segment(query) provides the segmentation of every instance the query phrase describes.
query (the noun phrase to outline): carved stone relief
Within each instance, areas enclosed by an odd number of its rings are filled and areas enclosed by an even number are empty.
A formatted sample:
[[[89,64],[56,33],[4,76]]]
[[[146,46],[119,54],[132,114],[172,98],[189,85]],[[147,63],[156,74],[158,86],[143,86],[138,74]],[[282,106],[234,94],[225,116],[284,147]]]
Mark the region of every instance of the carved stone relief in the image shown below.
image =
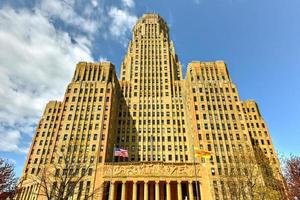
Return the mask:
[[[183,165],[173,164],[152,163],[146,164],[148,163],[134,164],[122,164],[118,163],[118,164],[113,166],[110,164],[103,165],[102,176],[106,178],[113,176],[114,178],[119,177],[171,177],[194,177],[195,175],[195,166],[191,164],[181,164]],[[197,175],[201,177],[201,167],[197,166]],[[113,169],[113,173],[112,175],[112,171]]]

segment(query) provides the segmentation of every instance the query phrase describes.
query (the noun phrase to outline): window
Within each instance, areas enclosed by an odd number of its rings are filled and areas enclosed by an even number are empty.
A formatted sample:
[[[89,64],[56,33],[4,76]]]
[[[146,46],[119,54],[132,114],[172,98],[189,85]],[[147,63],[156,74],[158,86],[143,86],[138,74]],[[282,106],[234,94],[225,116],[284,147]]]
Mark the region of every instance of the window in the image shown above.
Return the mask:
[[[65,134],[63,139],[64,141],[67,140],[68,136],[69,135]]]
[[[207,147],[208,151],[211,151],[211,144],[208,144]]]
[[[93,170],[92,168],[89,168],[88,172],[88,176],[89,174],[91,177]]]
[[[55,174],[55,176],[59,176],[60,172],[60,169],[56,169]]]
[[[215,175],[215,169],[213,168],[211,168],[211,173],[214,177]]]

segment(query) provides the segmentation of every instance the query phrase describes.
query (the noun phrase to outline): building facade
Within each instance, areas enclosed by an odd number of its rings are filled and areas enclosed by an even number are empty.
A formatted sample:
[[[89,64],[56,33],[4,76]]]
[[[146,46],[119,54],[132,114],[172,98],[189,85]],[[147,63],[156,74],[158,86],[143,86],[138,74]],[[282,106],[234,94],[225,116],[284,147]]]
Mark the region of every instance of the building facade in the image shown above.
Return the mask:
[[[192,62],[188,65],[185,78],[182,77],[182,69],[170,37],[167,23],[157,14],[144,14],[134,26],[132,38],[120,70],[120,79],[117,78],[114,65],[109,62],[92,63],[84,62],[78,63],[71,83],[67,87],[63,101],[51,101],[47,104],[34,136],[23,173],[21,184],[22,193],[16,198],[24,200],[55,198],[56,188],[61,189],[61,179],[71,182],[61,195],[70,194],[68,199],[98,199],[169,200],[196,199],[208,200],[217,199],[232,199],[227,181],[232,173],[240,170],[235,161],[247,154],[257,158],[256,150],[262,151],[275,178],[281,183],[280,166],[268,130],[255,101],[240,101],[237,88],[230,78],[226,65],[223,61],[209,62]],[[114,146],[128,150],[128,158],[113,157]],[[210,159],[195,157],[194,147],[209,153]],[[266,185],[264,175],[260,174],[261,182]]]

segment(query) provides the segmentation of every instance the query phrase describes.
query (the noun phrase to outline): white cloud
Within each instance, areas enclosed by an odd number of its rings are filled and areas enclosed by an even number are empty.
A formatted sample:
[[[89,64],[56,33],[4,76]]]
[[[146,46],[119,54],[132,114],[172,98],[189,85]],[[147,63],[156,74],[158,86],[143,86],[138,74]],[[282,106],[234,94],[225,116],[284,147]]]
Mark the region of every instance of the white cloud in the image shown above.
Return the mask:
[[[134,7],[134,2],[129,0],[123,0],[123,8],[109,7],[107,13],[104,13],[105,9],[101,0],[92,0],[86,4],[80,4],[80,0],[40,0],[29,9],[21,8],[16,9],[8,7],[0,7],[0,30],[0,134],[0,138],[5,138],[0,144],[0,151],[23,153],[27,151],[28,145],[32,142],[27,139],[31,138],[39,119],[46,104],[50,99],[57,100],[61,100],[66,86],[70,81],[74,71],[76,63],[81,60],[89,61],[93,60],[91,51],[93,42],[100,29],[104,29],[109,30],[106,35],[97,35],[101,38],[109,37],[120,42],[125,46],[131,29],[138,18],[128,9]],[[107,60],[107,58],[99,56],[100,61]],[[60,21],[58,29],[56,21]]]
[[[21,138],[21,134],[19,131],[15,130],[11,131],[7,131],[5,130],[5,137],[1,137],[4,138],[0,140],[0,150],[3,151],[15,152],[26,153],[28,149],[25,147],[21,147],[21,149],[18,145],[20,142]],[[4,132],[4,130],[1,130],[1,133]]]
[[[35,128],[34,126],[38,121],[46,104],[49,99],[61,99],[64,92],[64,88],[71,79],[76,63],[81,60],[92,61],[91,51],[90,53],[91,41],[86,37],[82,36],[72,39],[68,33],[61,30],[56,30],[52,23],[42,13],[37,10],[33,12],[25,9],[17,11],[11,8],[0,8],[0,27],[5,27],[0,30],[0,95],[0,138],[6,138],[1,140],[0,145],[0,151],[4,151],[25,152],[28,147],[22,143],[22,135],[28,133],[32,133]]]
[[[88,34],[93,34],[98,30],[100,26],[102,21],[96,18],[98,13],[100,15],[103,13],[98,9],[94,10],[95,7],[98,6],[98,2],[95,0],[91,0],[92,6],[85,4],[80,7],[80,12],[76,12],[75,5],[76,7],[76,0],[43,0],[38,4],[37,3],[36,8],[40,11],[42,15],[44,15],[49,18],[53,18],[62,20],[65,24],[69,25],[76,29],[80,30]],[[105,16],[100,16],[103,17]]]
[[[133,8],[135,5],[134,0],[122,0],[123,5],[126,7]]]
[[[98,4],[97,0],[91,0],[91,5],[92,3],[93,7],[97,7],[98,5]]]
[[[17,145],[19,142],[21,138],[21,135],[19,131],[8,131],[5,136],[5,140],[0,140],[0,149],[3,151],[18,151],[18,147]],[[3,129],[2,131],[4,131]]]
[[[109,60],[105,57],[100,56],[99,58],[99,62],[104,62]]]
[[[119,38],[122,43],[125,44],[127,39],[126,37],[129,31],[131,31],[132,27],[133,27],[137,20],[137,17],[131,13],[126,10],[123,10],[115,7],[111,7],[108,14],[112,21],[111,22],[111,26],[110,24],[109,30],[112,36],[116,38]]]

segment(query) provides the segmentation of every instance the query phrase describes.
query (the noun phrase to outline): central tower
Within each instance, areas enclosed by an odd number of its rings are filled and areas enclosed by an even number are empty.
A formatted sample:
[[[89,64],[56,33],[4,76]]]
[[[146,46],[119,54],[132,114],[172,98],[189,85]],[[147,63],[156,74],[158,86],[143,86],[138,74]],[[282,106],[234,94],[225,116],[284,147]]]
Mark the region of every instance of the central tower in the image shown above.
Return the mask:
[[[117,145],[124,148],[129,149],[129,159],[132,161],[154,161],[183,162],[189,160],[188,149],[188,139],[186,135],[185,122],[186,124],[182,94],[182,77],[181,66],[178,60],[172,41],[170,40],[168,27],[165,21],[159,15],[153,14],[146,14],[140,18],[134,27],[132,39],[129,44],[127,53],[121,67],[121,78],[120,83],[124,98],[124,102],[120,102],[119,123],[116,141]]]

